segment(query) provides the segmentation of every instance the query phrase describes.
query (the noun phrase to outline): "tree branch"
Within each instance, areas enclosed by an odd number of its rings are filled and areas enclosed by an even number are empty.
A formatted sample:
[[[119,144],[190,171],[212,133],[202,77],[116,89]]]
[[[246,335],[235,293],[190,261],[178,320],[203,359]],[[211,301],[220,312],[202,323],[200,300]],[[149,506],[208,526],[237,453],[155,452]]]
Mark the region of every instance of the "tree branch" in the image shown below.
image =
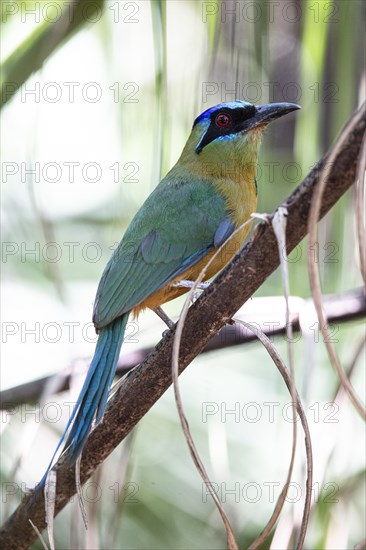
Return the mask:
[[[72,377],[72,367],[70,366],[60,373],[43,377],[8,389],[0,392],[0,410],[9,410],[25,403],[33,403],[40,400],[47,385],[52,384],[53,390],[52,395],[69,390]],[[366,318],[366,297],[362,288],[339,294],[327,295],[323,296],[325,313],[329,325],[340,324]],[[212,338],[203,349],[201,353],[206,353],[258,341],[256,335],[245,329],[239,324],[225,326],[216,334]],[[150,347],[139,349],[129,353],[122,353],[116,369],[116,376],[121,377],[142,362],[155,349]],[[256,316],[250,316],[250,323],[257,325],[261,325],[261,329],[266,336],[271,337],[282,335],[286,335],[286,325],[283,321],[284,317],[279,310],[277,316],[270,319],[271,323],[262,324],[264,311]],[[302,310],[307,308],[312,299],[304,300],[304,305],[297,311],[291,308],[292,328],[294,333],[301,331],[300,320]],[[234,316],[240,320],[249,321],[244,311],[240,316],[240,311]],[[90,357],[84,361],[89,365]],[[269,304],[272,297],[268,297]],[[258,299],[254,298],[252,304]]]
[[[180,358],[180,373],[200,353],[207,343],[232,317],[279,265],[276,240],[270,224],[260,224],[242,251],[216,279],[190,309],[182,335]],[[103,420],[91,434],[84,449],[81,467],[81,483],[85,482],[113,450],[128,434],[172,383],[171,362],[173,335],[171,330],[145,360],[128,374],[109,403]],[[323,196],[321,212],[322,218],[354,182],[360,148],[365,128],[364,105],[349,120],[342,132],[348,136],[335,161]],[[42,531],[45,527],[45,508],[43,494],[34,493],[25,497],[17,509],[5,523],[0,534],[0,545],[9,550],[20,550],[26,548],[35,540],[36,536],[28,518]],[[320,172],[327,161],[328,152],[283,205],[288,210],[287,229],[287,242],[288,254],[306,235],[309,211],[314,188],[317,184]],[[57,464],[57,496],[55,506],[56,514],[64,507],[75,491],[75,470],[60,460]]]

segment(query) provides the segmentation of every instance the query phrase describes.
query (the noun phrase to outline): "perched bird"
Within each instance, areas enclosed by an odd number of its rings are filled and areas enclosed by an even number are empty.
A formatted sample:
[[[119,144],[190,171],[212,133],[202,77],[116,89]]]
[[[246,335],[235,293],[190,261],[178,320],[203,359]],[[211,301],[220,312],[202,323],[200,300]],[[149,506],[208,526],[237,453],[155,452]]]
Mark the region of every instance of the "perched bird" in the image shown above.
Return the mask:
[[[99,335],[94,356],[79,397],[56,452],[66,437],[64,455],[72,464],[81,453],[94,419],[99,422],[103,416],[114,375],[127,322],[131,313],[136,316],[147,307],[159,311],[159,306],[187,291],[188,281],[194,280],[212,256],[213,252],[227,240],[236,228],[248,220],[256,208],[257,197],[256,172],[257,158],[263,131],[270,122],[300,107],[290,103],[277,103],[259,106],[242,101],[234,101],[217,105],[203,112],[194,122],[191,133],[178,161],[146,200],[134,217],[104,271],[97,291],[92,319]],[[229,240],[207,271],[205,279],[209,279],[222,269],[240,249],[249,230],[248,224]]]

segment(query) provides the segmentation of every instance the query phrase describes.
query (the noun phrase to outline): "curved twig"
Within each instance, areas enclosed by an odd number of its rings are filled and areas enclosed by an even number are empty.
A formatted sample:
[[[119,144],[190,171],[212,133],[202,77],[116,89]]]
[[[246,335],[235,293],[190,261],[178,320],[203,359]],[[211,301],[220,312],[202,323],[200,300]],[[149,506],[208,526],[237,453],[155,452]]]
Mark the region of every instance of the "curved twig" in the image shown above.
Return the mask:
[[[232,238],[247,225],[252,223],[252,219],[249,219],[236,229],[231,235],[216,251],[210,259],[206,266],[202,269],[195,281],[193,286],[188,293],[181,312],[174,337],[172,356],[172,375],[175,399],[182,428],[193,460],[197,470],[208,488],[214,502],[220,514],[226,529],[227,539],[227,545],[229,550],[236,550],[238,546],[229,520],[218,498],[195,446],[183,408],[178,379],[179,373],[179,354],[180,346],[184,325],[190,304],[196,289],[203,279],[206,272],[211,264],[222,251],[223,249]]]
[[[305,435],[305,445],[307,461],[307,470],[306,495],[302,521],[298,543],[296,548],[299,550],[303,545],[309,519],[311,503],[311,492],[313,481],[313,466],[312,449],[310,433],[305,413],[299,395],[295,389],[296,397],[296,409],[299,415]],[[291,377],[281,358],[267,336],[260,330],[241,320],[239,323],[245,325],[248,329],[252,330],[268,352],[270,356],[280,372],[291,394],[292,386]],[[291,461],[286,482],[277,501],[274,511],[266,526],[256,541],[250,546],[250,550],[257,548],[262,544],[269,534],[278,518],[283,506],[291,476],[291,469],[294,450],[293,446],[292,451]],[[296,423],[294,418],[294,425]]]
[[[289,280],[286,247],[286,226],[287,210],[281,206],[277,211],[272,221],[272,226],[277,240],[283,283],[286,306],[286,323],[287,343],[291,385],[290,391],[294,417],[296,412],[297,402],[294,368],[293,347],[293,337],[292,324],[290,320],[289,297]],[[250,546],[250,550],[257,550],[266,539],[270,533],[282,510],[285,500],[292,475],[296,451],[297,435],[297,424],[294,419],[293,426],[293,432],[291,458],[286,481],[275,507],[273,514],[265,527],[254,543]]]
[[[365,187],[364,183],[365,179],[366,163],[366,135],[365,135],[362,143],[356,179],[355,207],[356,215],[356,224],[357,232],[360,263],[360,268],[365,288],[366,288],[366,234],[365,211]]]
[[[32,521],[29,517],[29,520],[28,520],[33,529],[37,535],[44,549],[45,550],[49,550],[47,545],[41,533],[37,527]]]
[[[312,294],[323,338],[330,360],[337,373],[342,385],[347,393],[351,401],[363,419],[366,419],[366,410],[358,398],[352,385],[342,368],[331,339],[323,308],[319,269],[316,260],[313,256],[312,251],[316,245],[317,233],[317,225],[320,215],[324,190],[328,182],[331,171],[336,158],[344,147],[348,137],[349,133],[358,122],[352,118],[342,132],[322,169],[318,183],[314,190],[308,220],[308,231],[309,235],[308,248],[308,269]]]
[[[366,335],[364,335],[358,343],[356,349],[348,367],[347,366],[346,373],[349,380],[356,366],[357,362],[366,343]],[[333,399],[336,401],[342,397],[346,393],[344,387],[340,382],[334,394]]]

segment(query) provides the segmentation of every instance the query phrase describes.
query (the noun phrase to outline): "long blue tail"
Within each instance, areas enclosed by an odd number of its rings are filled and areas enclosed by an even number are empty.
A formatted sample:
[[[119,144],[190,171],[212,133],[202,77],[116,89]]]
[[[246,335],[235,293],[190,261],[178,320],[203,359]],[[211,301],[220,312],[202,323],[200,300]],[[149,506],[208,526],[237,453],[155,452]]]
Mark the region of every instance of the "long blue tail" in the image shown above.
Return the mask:
[[[72,465],[76,461],[80,454],[90,431],[95,414],[97,424],[101,419],[106,407],[110,387],[113,380],[126,326],[130,313],[126,313],[106,327],[100,330],[95,352],[84,383],[74,409],[60,440],[45,475],[40,484],[43,484],[52,465],[54,459],[68,432],[68,436],[63,449],[63,454]]]

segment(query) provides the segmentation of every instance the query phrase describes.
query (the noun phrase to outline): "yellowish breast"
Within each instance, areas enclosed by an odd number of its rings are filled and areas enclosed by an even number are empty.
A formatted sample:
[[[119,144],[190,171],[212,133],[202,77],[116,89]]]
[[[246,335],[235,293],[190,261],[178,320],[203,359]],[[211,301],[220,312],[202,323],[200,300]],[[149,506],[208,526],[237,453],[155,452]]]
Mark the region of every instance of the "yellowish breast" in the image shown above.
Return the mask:
[[[203,268],[209,264],[208,268],[203,280],[207,280],[211,278],[224,268],[238,252],[244,243],[246,237],[251,227],[251,222],[237,232],[222,248],[216,255],[217,249],[212,251],[196,264],[183,273],[173,279],[164,287],[148,297],[136,307],[134,308],[133,313],[137,317],[141,311],[147,308],[155,308],[187,292],[190,289],[184,288],[177,288],[171,285],[181,280],[187,280],[194,281],[198,276]],[[253,179],[247,180],[236,181],[232,179],[219,179],[214,183],[220,193],[224,196],[228,209],[231,213],[237,227],[239,227],[250,218],[251,213],[255,212],[257,199],[255,183],[254,178],[256,173],[252,173]]]

